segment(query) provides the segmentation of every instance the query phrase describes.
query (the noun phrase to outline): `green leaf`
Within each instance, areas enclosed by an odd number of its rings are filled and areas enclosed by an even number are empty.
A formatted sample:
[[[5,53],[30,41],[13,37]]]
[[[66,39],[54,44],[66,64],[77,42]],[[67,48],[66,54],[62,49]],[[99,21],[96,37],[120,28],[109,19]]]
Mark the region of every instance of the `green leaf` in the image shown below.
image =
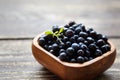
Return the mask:
[[[60,28],[59,33],[62,33],[64,30],[64,28]]]
[[[48,35],[53,35],[53,32],[51,31],[46,31],[45,34]]]
[[[56,31],[55,34],[56,35],[60,32]]]

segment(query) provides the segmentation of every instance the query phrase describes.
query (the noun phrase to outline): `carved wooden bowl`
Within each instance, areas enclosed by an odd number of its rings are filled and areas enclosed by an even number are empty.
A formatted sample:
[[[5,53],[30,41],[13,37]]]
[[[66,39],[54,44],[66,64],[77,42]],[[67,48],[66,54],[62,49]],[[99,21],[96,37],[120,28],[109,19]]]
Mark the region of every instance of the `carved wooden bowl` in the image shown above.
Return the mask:
[[[49,70],[60,77],[61,79],[68,80],[92,80],[100,74],[109,68],[113,63],[115,59],[116,53],[116,49],[114,45],[113,46],[112,42],[108,41],[111,46],[111,51],[107,51],[109,52],[103,54],[103,55],[96,58],[92,60],[82,63],[83,64],[77,63],[72,63],[64,62],[58,59],[57,57],[50,53],[40,46],[39,47],[38,40],[41,35],[41,34],[37,36],[36,36],[33,41],[32,44],[32,51],[34,56],[37,61]]]

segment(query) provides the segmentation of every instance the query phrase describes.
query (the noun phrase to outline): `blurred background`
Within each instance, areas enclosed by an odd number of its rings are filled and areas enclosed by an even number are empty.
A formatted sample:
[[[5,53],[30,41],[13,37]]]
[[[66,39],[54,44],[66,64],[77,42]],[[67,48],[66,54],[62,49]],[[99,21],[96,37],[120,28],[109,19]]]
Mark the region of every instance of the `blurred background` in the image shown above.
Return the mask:
[[[15,37],[33,37],[39,33],[49,28],[49,29],[54,25],[64,25],[70,21],[76,21],[76,22],[85,24],[88,27],[94,27],[96,31],[102,32],[107,35],[116,36],[119,34],[117,32],[120,30],[118,29],[120,25],[120,1],[118,0],[76,0],[0,0],[0,38]],[[114,31],[110,32],[109,32],[112,27]]]
[[[31,47],[32,40],[35,36],[44,31],[47,29],[50,29],[53,25],[57,25],[62,26],[66,24],[71,21],[75,21],[78,23],[82,23],[88,27],[92,27],[97,31],[103,34],[108,35],[111,41],[116,45],[117,51],[117,55],[116,60],[113,66],[108,70],[97,78],[96,80],[120,80],[120,0],[0,0],[0,80],[58,80],[58,77],[47,70],[41,65],[37,63],[32,54]]]

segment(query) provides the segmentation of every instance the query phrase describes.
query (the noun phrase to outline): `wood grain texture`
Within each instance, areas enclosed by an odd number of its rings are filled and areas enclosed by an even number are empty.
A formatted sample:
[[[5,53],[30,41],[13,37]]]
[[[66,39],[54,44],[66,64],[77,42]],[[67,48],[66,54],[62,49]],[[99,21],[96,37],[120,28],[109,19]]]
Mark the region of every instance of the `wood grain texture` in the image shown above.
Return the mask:
[[[31,49],[30,45],[31,47],[31,40],[13,40],[15,41],[10,40],[4,41],[5,40],[1,41],[0,42],[1,45],[0,50],[0,80],[59,80],[59,78],[57,76],[50,72],[41,65],[37,63],[37,62],[32,55]],[[112,67],[105,72],[96,79],[97,80],[118,80],[120,79],[119,75],[120,77],[120,42],[119,44],[120,39],[111,39],[114,44],[116,45],[117,49],[117,56],[115,62]]]
[[[47,1],[49,0],[0,0],[0,38],[9,37],[33,37],[47,29],[49,29],[54,25],[63,25],[67,23],[72,20],[82,23],[89,27],[94,27],[95,29],[96,30],[110,36],[119,36],[120,34],[117,34],[116,31],[119,32],[120,30],[120,26],[119,28],[120,22],[120,1],[118,0],[95,0],[91,1],[87,0],[75,0],[77,1],[69,0],[62,0],[58,1],[54,0]],[[37,28],[36,29],[36,30],[33,29]],[[113,28],[113,30],[110,29]]]

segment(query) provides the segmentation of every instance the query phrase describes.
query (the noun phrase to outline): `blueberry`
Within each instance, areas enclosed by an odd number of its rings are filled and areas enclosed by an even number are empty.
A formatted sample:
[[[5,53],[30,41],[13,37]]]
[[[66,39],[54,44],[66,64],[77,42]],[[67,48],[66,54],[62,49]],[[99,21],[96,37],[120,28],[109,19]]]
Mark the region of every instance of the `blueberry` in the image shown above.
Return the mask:
[[[76,27],[78,28],[75,28],[75,34],[79,34],[82,30],[80,27]]]
[[[89,60],[93,60],[93,57],[89,57]]]
[[[71,27],[68,25],[63,26],[66,28],[67,28]]]
[[[48,45],[46,44],[45,43],[44,47],[47,51],[48,49]]]
[[[54,43],[52,46],[52,49],[56,51],[60,49],[59,48],[58,44]]]
[[[98,33],[97,35],[97,39],[102,39],[102,34]]]
[[[103,35],[102,34],[102,38],[106,43],[108,39],[108,37],[104,35]]]
[[[74,27],[70,27],[68,28],[74,31],[75,30]]]
[[[83,32],[86,32],[85,26],[83,24],[79,24]]]
[[[57,57],[61,60],[64,61],[66,60],[66,56],[67,56],[65,52],[64,52],[60,53],[61,54]]]
[[[75,63],[76,61],[74,58],[70,60],[71,63]]]
[[[82,37],[78,37],[77,42],[79,43],[80,42],[84,42],[86,40]]]
[[[69,41],[68,41],[64,44],[68,47],[72,46],[71,45],[71,42]]]
[[[100,47],[105,44],[105,41],[102,39],[100,39],[95,43]]]
[[[50,44],[48,47],[48,50],[51,50],[52,48],[52,46]]]
[[[73,30],[68,29],[65,33],[66,36],[69,37],[73,36],[74,34]]]
[[[87,40],[89,44],[93,43],[95,40],[91,37],[87,37]]]
[[[39,38],[38,42],[39,40],[39,45],[44,46],[46,42],[44,38],[43,37]]]
[[[87,31],[87,33],[91,33],[89,32],[93,31],[93,28],[89,28]]]
[[[102,52],[105,53],[108,51],[107,48],[106,44],[105,46],[104,44],[101,48]]]
[[[78,35],[74,35],[75,40],[77,40],[79,36]]]
[[[84,57],[84,60],[87,61],[90,59],[88,57]]]
[[[94,52],[96,49],[96,44],[93,43],[88,46],[88,47],[90,51]]]
[[[75,37],[73,35],[71,38],[70,36],[70,40],[69,38],[70,42],[73,42],[71,43],[75,42]]]
[[[70,46],[75,50],[78,50],[80,48],[79,45],[80,44],[74,43]]]
[[[83,63],[85,61],[83,57],[82,56],[78,56],[77,59],[78,64],[79,63]]]
[[[64,44],[67,40],[68,42],[68,37],[63,36],[65,37],[61,39],[63,43],[64,41]]]
[[[84,44],[82,44],[80,47],[80,49],[85,50],[83,51],[88,50],[88,47]]]
[[[94,54],[96,58],[97,57],[102,55],[102,51],[99,49],[97,49]]]
[[[85,32],[80,32],[79,35],[81,37],[85,38],[89,35]]]
[[[91,37],[96,38],[97,36],[97,35],[96,31],[91,31],[90,34]]]
[[[105,45],[107,49],[107,51],[110,51],[110,45],[108,44]]]
[[[59,31],[59,27],[56,25],[57,26],[53,26],[52,29],[53,32]]]
[[[89,50],[85,50],[85,56],[90,57],[91,55],[91,54]]]
[[[81,46],[82,45],[86,45],[84,43],[80,42],[79,43],[80,48]]]
[[[59,53],[65,52],[65,49],[60,49]]]
[[[64,43],[60,43],[59,48],[65,48],[65,44]]]
[[[66,49],[66,53],[70,56],[74,54],[74,49],[71,47],[70,47]]]
[[[87,40],[86,39],[83,43],[86,45],[88,45],[89,44]]]
[[[71,21],[70,23],[69,21],[69,26],[74,26],[72,25],[77,24],[73,21]]]
[[[54,50],[51,49],[49,52],[53,54],[55,53]]]
[[[81,49],[80,48],[77,52],[77,55],[80,56],[84,56],[84,51]]]

